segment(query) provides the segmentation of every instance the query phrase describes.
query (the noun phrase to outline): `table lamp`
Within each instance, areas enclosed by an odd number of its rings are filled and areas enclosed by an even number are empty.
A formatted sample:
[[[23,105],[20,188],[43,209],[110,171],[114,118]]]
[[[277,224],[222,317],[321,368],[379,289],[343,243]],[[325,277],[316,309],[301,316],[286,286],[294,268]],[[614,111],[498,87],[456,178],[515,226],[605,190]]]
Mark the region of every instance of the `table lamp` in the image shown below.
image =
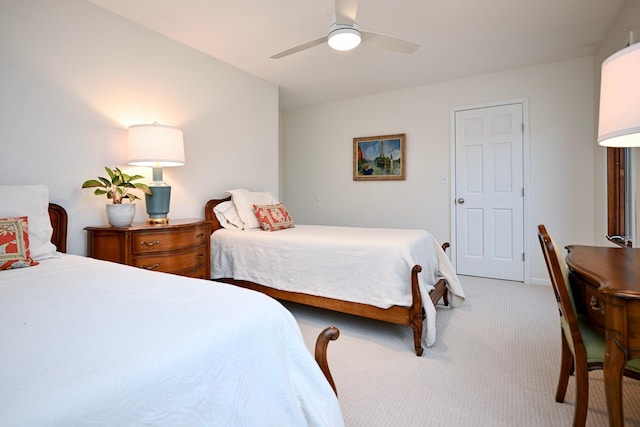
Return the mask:
[[[128,164],[135,166],[148,166],[153,168],[153,180],[149,185],[153,195],[145,195],[148,223],[153,224],[165,224],[169,222],[167,215],[169,211],[171,187],[163,181],[163,167],[183,166],[185,159],[184,153],[183,132],[178,128],[155,123],[135,125],[128,127]]]
[[[640,147],[640,85],[637,80],[640,73],[640,42],[621,50],[607,58],[602,65],[598,136],[598,143],[603,146],[616,147]]]

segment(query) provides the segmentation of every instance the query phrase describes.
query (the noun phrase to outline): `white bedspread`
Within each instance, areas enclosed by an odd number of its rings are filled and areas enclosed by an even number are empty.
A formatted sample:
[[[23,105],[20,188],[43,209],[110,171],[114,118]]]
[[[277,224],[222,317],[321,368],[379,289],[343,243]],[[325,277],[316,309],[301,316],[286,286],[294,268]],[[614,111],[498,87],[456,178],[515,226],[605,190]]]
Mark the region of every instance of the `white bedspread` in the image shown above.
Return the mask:
[[[423,230],[297,225],[293,228],[272,232],[258,231],[240,231],[221,229],[214,232],[211,240],[212,278],[231,278],[250,281],[279,289],[367,304],[386,309],[393,305],[410,306],[412,301],[410,283],[412,267],[417,264],[423,268],[419,276],[420,288],[427,319],[423,336],[424,345],[431,346],[435,341],[435,309],[428,294],[440,276],[445,278],[452,297],[451,301],[454,306],[464,299],[464,293],[452,265],[437,241],[427,232]]]
[[[343,423],[337,399],[304,343],[295,319],[277,301],[258,293],[223,284],[148,271],[66,254],[61,258],[46,260],[35,267],[0,272],[0,371],[0,425],[5,426],[258,426],[339,426]]]

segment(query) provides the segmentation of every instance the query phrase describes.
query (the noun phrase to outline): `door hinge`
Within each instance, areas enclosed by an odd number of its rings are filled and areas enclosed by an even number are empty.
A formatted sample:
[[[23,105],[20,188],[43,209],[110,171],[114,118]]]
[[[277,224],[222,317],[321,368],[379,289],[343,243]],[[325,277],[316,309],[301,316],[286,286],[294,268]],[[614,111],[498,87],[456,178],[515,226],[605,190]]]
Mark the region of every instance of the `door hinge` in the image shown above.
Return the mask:
[[[525,129],[525,124],[523,123],[521,123],[521,132],[524,133]]]
[[[525,195],[525,189],[523,188],[522,187],[521,192],[522,197],[526,196]]]
[[[523,251],[522,256],[522,260],[524,263],[525,259],[525,254]]]

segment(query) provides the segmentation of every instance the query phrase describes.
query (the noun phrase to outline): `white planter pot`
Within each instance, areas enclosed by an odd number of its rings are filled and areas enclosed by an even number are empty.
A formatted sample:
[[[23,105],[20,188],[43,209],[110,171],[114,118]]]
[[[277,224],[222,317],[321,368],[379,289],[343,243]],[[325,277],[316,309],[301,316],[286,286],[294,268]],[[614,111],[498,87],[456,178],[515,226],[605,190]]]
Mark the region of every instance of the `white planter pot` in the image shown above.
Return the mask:
[[[131,225],[135,216],[135,204],[127,203],[121,204],[106,204],[106,210],[107,218],[110,225],[116,227],[126,227]]]

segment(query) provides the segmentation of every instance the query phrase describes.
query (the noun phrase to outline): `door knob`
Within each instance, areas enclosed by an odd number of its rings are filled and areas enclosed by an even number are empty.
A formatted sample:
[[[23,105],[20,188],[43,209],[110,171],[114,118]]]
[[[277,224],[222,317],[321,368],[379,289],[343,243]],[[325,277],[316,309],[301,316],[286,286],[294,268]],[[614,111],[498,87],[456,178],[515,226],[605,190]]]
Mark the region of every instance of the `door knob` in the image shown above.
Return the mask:
[[[464,204],[464,199],[462,198],[458,198],[457,201],[459,204]]]

